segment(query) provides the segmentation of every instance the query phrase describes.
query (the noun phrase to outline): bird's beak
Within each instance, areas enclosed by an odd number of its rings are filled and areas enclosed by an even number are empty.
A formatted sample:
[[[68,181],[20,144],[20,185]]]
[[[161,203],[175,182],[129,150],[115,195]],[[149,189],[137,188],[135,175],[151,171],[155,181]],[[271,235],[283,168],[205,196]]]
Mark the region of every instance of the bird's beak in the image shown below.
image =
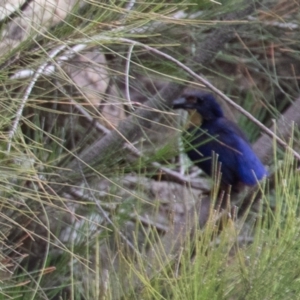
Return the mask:
[[[185,97],[182,97],[177,99],[172,102],[172,108],[175,109],[184,109],[188,111],[188,113],[190,116],[189,120],[188,125],[196,126],[199,127],[202,123],[202,118],[195,108],[195,103],[189,103]]]
[[[192,108],[187,106],[189,106],[184,97],[180,97],[182,98],[179,98],[173,101],[172,104],[172,108],[175,109],[179,109],[181,108],[183,109]]]

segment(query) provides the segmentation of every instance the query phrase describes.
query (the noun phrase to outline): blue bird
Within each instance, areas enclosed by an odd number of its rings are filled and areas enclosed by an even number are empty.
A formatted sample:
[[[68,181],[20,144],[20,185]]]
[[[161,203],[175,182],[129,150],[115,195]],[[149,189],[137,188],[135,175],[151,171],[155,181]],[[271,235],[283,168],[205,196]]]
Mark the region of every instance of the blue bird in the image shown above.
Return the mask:
[[[236,124],[225,118],[222,109],[212,94],[196,92],[185,95],[173,102],[173,109],[185,109],[202,117],[202,121],[201,128],[199,123],[193,123],[187,130],[191,147],[187,148],[186,151],[189,158],[208,175],[212,176],[213,160],[212,158],[213,152],[218,155],[218,162],[220,163],[221,179],[221,183],[225,185],[237,186],[241,183],[250,186],[254,186],[267,175],[266,169],[253,151],[244,133],[238,128]]]

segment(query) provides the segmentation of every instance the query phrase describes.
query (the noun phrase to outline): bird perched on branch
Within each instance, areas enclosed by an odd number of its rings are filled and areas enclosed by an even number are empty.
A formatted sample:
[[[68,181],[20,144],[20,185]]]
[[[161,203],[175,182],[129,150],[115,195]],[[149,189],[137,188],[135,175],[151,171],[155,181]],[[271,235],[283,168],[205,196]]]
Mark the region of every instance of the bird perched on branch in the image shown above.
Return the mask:
[[[213,154],[214,152],[220,165],[221,181],[222,185],[230,185],[234,187],[240,184],[251,186],[256,185],[267,173],[265,168],[259,159],[253,151],[247,139],[242,131],[238,128],[236,124],[225,118],[222,109],[212,94],[196,92],[187,94],[178,99],[173,102],[173,109],[185,109],[194,115],[191,119],[192,124],[187,130],[186,140],[189,141],[189,146],[186,146],[186,151],[189,158],[206,173],[211,176],[213,171]],[[198,121],[202,116],[202,124]]]

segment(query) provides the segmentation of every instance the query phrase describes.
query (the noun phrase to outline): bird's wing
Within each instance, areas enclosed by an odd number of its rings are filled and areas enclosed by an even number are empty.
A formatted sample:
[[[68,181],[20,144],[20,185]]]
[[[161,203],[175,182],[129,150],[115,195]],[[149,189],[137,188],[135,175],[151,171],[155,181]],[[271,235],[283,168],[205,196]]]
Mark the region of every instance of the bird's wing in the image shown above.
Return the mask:
[[[267,175],[266,169],[265,168],[258,157],[256,155],[251,147],[244,140],[240,139],[239,142],[239,147],[241,150],[242,154],[237,156],[238,164],[238,168],[240,176],[243,180],[244,183],[250,185],[254,185],[259,181],[265,176]]]
[[[189,139],[190,143],[189,149],[186,149],[189,158],[199,167],[208,174],[212,176],[212,162],[211,160],[212,152],[218,153],[218,161],[221,163],[222,181],[227,184],[233,185],[239,182],[241,182],[247,185],[254,185],[266,175],[266,172],[264,167],[252,149],[251,146],[241,131],[235,124],[224,118],[220,118],[211,123],[205,122],[201,128],[191,128],[188,130],[190,135]]]
[[[222,119],[219,125],[218,123],[219,131],[220,143],[224,143],[226,147],[231,148],[234,154],[235,160],[235,164],[238,171],[239,177],[244,184],[250,185],[254,185],[266,175],[266,171],[265,168],[257,156],[254,152],[251,146],[246,138],[239,128],[233,123],[225,119]]]
[[[218,156],[218,162],[221,163],[222,181],[227,184],[231,185],[239,181],[237,169],[237,157],[236,141],[232,133],[229,133],[227,129],[224,133],[223,124],[220,128],[217,123],[213,125],[203,128],[189,129],[190,136],[190,144],[194,147],[187,149],[187,153],[190,159],[199,167],[210,176],[213,176],[212,171],[212,162],[211,160],[212,152],[215,152]]]

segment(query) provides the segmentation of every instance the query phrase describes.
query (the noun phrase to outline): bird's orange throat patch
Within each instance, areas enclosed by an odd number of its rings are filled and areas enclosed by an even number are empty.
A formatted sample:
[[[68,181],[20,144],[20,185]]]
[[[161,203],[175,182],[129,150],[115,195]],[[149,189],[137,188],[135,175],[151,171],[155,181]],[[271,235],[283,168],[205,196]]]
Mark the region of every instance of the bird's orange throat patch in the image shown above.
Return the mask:
[[[196,111],[198,110],[193,109],[189,109],[187,110],[189,115],[189,120],[187,124],[187,127],[200,127],[202,123],[202,116]]]

